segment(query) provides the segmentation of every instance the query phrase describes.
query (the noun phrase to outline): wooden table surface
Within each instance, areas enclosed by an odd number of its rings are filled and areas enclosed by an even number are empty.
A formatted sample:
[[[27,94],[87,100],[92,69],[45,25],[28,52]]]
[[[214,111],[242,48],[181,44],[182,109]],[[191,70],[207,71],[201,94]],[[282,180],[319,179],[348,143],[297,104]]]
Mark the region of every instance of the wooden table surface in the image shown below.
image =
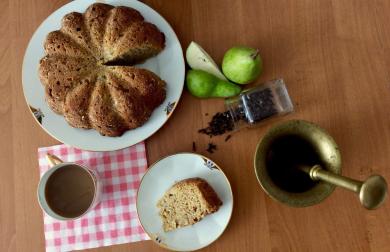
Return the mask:
[[[364,179],[372,173],[379,173],[390,181],[390,38],[389,22],[390,1],[384,0],[367,1],[363,0],[302,0],[298,1],[286,0],[195,0],[191,1],[177,0],[163,1],[151,0],[145,2],[165,17],[175,30],[184,48],[193,40],[199,42],[219,63],[226,49],[238,44],[246,45],[259,48],[264,61],[264,71],[258,82],[280,77],[284,77],[297,112],[279,120],[304,119],[317,123],[329,131],[340,146],[343,160],[343,174],[358,179]],[[273,201],[262,191],[256,180],[253,168],[253,159],[256,143],[274,123],[267,123],[260,128],[238,132],[225,144],[223,136],[211,140],[218,145],[218,150],[210,155],[205,150],[210,138],[196,133],[198,129],[205,126],[213,113],[223,108],[223,100],[199,100],[191,97],[186,90],[174,114],[160,131],[147,140],[148,160],[150,164],[159,158],[176,152],[191,151],[193,141],[197,143],[199,153],[209,156],[222,166],[232,185],[235,201],[232,219],[224,234],[205,251],[390,251],[390,202],[375,211],[363,210],[355,195],[338,188],[326,201],[319,205],[302,209],[294,209]],[[0,11],[0,125],[0,251],[44,251],[42,213],[35,198],[38,181],[37,147],[58,144],[36,124],[27,107],[22,93],[21,74],[22,60],[28,41],[39,24],[52,12],[68,1],[62,0],[0,0]],[[153,242],[148,241],[97,249],[97,251],[162,251]]]

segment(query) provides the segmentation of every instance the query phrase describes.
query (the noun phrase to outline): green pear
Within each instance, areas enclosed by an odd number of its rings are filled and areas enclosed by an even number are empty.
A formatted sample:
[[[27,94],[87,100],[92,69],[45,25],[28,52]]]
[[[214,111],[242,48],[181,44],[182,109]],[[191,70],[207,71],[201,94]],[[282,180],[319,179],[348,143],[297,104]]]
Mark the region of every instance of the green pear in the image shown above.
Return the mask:
[[[248,47],[238,46],[230,49],[225,53],[222,64],[222,70],[224,75],[230,80],[236,83],[241,84],[247,84],[253,81],[261,74],[262,68],[262,61],[258,50]]]
[[[218,66],[208,53],[198,44],[196,42],[192,41],[188,47],[186,51],[186,57],[188,65],[193,69],[195,69],[202,70],[214,75],[220,79],[227,81],[226,77],[223,75]]]
[[[190,70],[187,72],[186,81],[187,87],[191,94],[197,97],[202,98],[215,98],[224,97],[222,98],[230,97],[238,95],[241,91],[240,87],[234,84],[227,81],[222,80],[211,74],[207,72],[200,70]]]

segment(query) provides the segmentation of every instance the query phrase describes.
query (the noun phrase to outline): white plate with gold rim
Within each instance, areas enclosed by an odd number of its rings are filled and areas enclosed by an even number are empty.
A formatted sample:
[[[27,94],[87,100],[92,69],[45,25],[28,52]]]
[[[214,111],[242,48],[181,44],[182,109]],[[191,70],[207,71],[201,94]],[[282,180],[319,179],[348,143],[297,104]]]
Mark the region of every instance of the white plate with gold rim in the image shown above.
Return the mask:
[[[151,165],[142,179],[138,190],[136,203],[139,220],[145,231],[154,242],[163,247],[171,250],[180,251],[191,251],[203,248],[218,239],[222,234],[226,228],[231,218],[233,207],[233,196],[230,184],[227,178],[221,168],[211,160],[206,157],[192,153],[178,153],[164,158]],[[199,177],[205,179],[214,189],[223,203],[218,211],[207,216],[199,222],[191,226],[184,227],[168,232],[164,232],[162,225],[162,221],[159,215],[159,210],[156,205],[158,201],[172,185],[181,180],[194,177]]]
[[[179,41],[174,31],[165,19],[150,7],[136,0],[108,0],[104,1],[86,0],[77,0],[64,5],[53,13],[41,24],[32,37],[26,50],[23,63],[22,76],[24,94],[28,105],[33,113],[36,119],[45,131],[58,140],[64,143],[84,150],[101,151],[108,151],[120,149],[133,145],[146,139],[162,127],[174,110],[180,98],[184,86],[185,66],[182,49]],[[73,128],[65,121],[64,117],[53,112],[49,107],[45,101],[44,89],[40,82],[38,75],[39,60],[44,56],[44,50],[43,46],[46,36],[49,32],[60,29],[62,16],[74,11],[83,13],[89,5],[96,2],[101,2],[117,6],[127,6],[136,9],[144,16],[145,20],[154,24],[165,34],[166,42],[166,46],[164,50],[155,57],[149,59],[142,64],[136,66],[150,70],[156,74],[167,83],[167,95],[163,104],[156,108],[151,117],[145,124],[138,128],[128,131],[120,137],[109,137],[101,136],[96,130],[88,130]]]

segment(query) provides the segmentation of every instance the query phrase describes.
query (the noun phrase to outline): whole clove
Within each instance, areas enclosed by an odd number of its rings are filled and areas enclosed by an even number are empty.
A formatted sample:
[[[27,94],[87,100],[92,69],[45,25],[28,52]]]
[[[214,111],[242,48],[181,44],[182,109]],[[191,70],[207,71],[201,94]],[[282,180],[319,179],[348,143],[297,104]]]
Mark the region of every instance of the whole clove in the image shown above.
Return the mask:
[[[208,149],[207,147],[206,151],[212,154],[212,152],[213,154],[216,149],[217,151],[217,146],[215,144],[211,143],[208,144]]]
[[[197,148],[196,147],[196,143],[194,142],[192,142],[192,151],[195,152],[196,152]]]
[[[198,132],[201,133],[205,134],[211,137],[224,134],[225,133],[234,129],[234,124],[233,120],[229,111],[222,112],[224,113],[219,112],[214,115],[211,120],[208,124],[208,127],[199,130]]]

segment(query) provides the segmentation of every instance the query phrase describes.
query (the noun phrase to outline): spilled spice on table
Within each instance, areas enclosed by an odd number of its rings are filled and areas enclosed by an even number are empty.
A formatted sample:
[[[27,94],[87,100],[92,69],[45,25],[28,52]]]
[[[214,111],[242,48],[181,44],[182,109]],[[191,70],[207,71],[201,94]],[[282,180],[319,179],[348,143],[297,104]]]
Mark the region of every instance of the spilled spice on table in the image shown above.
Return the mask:
[[[234,124],[233,120],[229,111],[224,111],[226,112],[219,112],[214,115],[211,120],[208,124],[208,127],[199,130],[198,132],[200,133],[205,134],[211,137],[224,134],[225,133],[234,129]]]
[[[213,154],[216,149],[217,151],[217,146],[215,144],[211,143],[208,144],[208,149],[207,147],[206,151],[212,154],[212,152]]]
[[[196,144],[193,140],[192,145],[192,151],[195,152],[196,152],[197,148],[196,149]]]

